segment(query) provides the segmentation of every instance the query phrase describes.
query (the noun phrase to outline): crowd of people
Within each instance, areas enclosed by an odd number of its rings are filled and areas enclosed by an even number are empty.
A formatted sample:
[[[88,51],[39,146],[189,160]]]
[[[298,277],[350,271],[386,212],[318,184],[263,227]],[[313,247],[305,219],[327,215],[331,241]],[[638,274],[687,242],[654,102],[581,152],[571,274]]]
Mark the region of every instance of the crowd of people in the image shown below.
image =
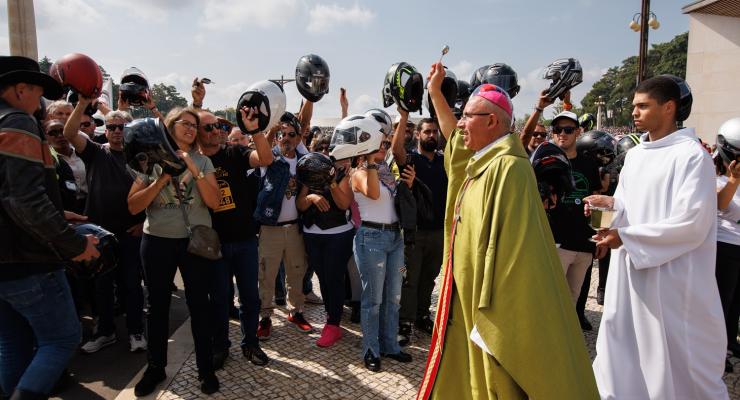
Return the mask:
[[[661,76],[643,81],[635,91],[633,115],[639,135],[595,130],[593,116],[573,114],[569,90],[580,82],[561,83],[581,67],[573,58],[551,64],[564,72],[540,96],[521,132],[512,132],[514,111],[511,99],[518,91],[515,71],[505,63],[482,67],[463,87],[440,63],[433,64],[426,80],[430,117],[413,124],[408,114],[421,108],[418,72],[406,63],[393,64],[383,92],[386,105],[397,104],[396,120],[379,108],[349,115],[345,89],[340,90],[341,122],[329,131],[311,125],[313,106],[329,88],[317,72],[296,114],[286,111],[281,85],[264,80],[239,98],[237,122],[218,117],[206,108],[206,79],[193,79],[190,105],[161,113],[145,89],[138,100],[122,94],[113,105],[79,90],[74,100],[41,101],[61,97],[61,83],[41,72],[35,60],[7,55],[0,58],[0,236],[0,399],[47,399],[75,352],[94,353],[116,343],[115,308],[124,313],[130,352],[147,352],[147,368],[135,387],[136,396],[150,395],[165,378],[171,295],[177,270],[182,277],[191,322],[200,390],[211,395],[221,388],[216,373],[229,360],[229,318],[239,319],[243,359],[261,367],[271,362],[261,347],[280,332],[273,329],[274,307],[286,306],[288,324],[307,334],[323,324],[316,346],[330,348],[342,340],[344,306],[362,329],[361,359],[368,371],[381,371],[383,359],[407,364],[413,357],[404,350],[418,329],[433,336],[418,398],[605,398],[728,398],[721,370],[732,371],[727,354],[740,355],[736,338],[740,313],[739,230],[740,119],[729,120],[720,130],[714,154],[705,151],[692,130],[678,128],[691,110],[691,96],[681,78]],[[581,331],[594,329],[584,312],[595,259],[600,270],[596,301],[605,306],[592,368]],[[308,321],[303,312],[307,302],[324,303],[325,321]],[[93,333],[81,344],[80,315],[88,312],[95,318]],[[541,123],[542,112],[560,98],[564,108],[547,127]],[[589,215],[596,209],[615,213],[612,222],[598,227]],[[79,225],[97,224],[115,242],[81,232]],[[440,291],[436,315],[429,313],[436,281]],[[133,107],[147,108],[150,118],[132,119]],[[113,265],[102,265],[106,252],[113,252]],[[303,58],[317,66],[324,62],[312,54]],[[310,284],[317,275],[321,299]],[[104,135],[94,134],[98,124],[106,129]]]

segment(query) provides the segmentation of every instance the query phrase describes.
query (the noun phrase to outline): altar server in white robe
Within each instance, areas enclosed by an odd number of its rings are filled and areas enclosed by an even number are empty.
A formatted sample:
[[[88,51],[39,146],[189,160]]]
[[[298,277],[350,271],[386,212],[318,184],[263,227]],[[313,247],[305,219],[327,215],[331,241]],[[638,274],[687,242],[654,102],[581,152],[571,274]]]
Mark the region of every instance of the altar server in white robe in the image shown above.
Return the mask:
[[[682,80],[661,76],[642,81],[634,94],[632,114],[637,128],[648,133],[642,135],[642,142],[628,153],[614,196],[590,196],[584,199],[593,207],[608,207],[617,210],[612,228],[597,233],[598,245],[612,248],[610,272],[607,281],[605,304],[596,346],[597,353],[593,367],[601,398],[625,400],[641,399],[728,399],[728,392],[722,378],[727,340],[719,295],[715,277],[717,198],[713,162],[691,128],[677,130],[676,120],[683,121],[690,113],[690,91]]]

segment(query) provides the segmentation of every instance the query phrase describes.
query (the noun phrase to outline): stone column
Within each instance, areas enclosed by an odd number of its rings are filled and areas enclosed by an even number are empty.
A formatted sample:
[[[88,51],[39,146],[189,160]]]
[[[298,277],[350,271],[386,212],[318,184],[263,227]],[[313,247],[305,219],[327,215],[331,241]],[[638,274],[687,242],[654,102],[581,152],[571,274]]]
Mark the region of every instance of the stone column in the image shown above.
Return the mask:
[[[7,0],[10,55],[24,56],[38,61],[38,56],[34,9],[33,0]]]

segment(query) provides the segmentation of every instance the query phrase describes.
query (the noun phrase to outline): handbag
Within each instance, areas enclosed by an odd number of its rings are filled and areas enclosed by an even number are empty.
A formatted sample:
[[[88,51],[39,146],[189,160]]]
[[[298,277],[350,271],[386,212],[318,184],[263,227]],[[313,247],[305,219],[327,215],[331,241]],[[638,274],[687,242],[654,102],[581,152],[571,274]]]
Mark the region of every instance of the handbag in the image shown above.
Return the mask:
[[[216,230],[204,225],[199,225],[191,226],[186,212],[180,187],[178,182],[173,181],[178,199],[180,204],[180,209],[184,218],[186,227],[189,237],[189,242],[187,248],[187,252],[210,260],[218,260],[222,258],[221,245],[220,239]]]

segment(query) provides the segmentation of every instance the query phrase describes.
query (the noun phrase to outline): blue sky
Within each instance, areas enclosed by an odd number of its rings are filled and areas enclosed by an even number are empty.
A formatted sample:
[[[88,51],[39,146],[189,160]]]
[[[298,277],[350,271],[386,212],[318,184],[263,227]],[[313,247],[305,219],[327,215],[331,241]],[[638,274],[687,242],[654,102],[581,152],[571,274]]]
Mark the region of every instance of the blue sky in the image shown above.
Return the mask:
[[[351,114],[381,105],[380,93],[385,72],[393,62],[406,61],[417,67],[425,77],[432,62],[438,59],[443,43],[451,47],[443,62],[466,81],[476,67],[497,62],[506,62],[517,71],[522,89],[514,101],[516,116],[530,112],[538,93],[548,85],[541,77],[542,68],[556,58],[573,57],[579,59],[584,69],[584,83],[574,90],[573,101],[578,102],[606,69],[637,53],[640,35],[628,29],[628,23],[640,7],[640,0],[468,0],[436,1],[228,0],[35,0],[39,55],[47,55],[53,60],[67,53],[82,52],[92,57],[117,80],[126,67],[137,66],[153,81],[174,84],[187,99],[193,76],[207,76],[216,83],[208,88],[205,105],[213,109],[234,106],[240,94],[253,82],[281,76],[293,77],[296,61],[304,54],[315,53],[327,60],[331,70],[330,92],[315,106],[315,116],[334,117],[339,115],[339,87],[347,87]],[[688,29],[688,17],[679,11],[689,0],[652,0],[652,9],[661,23],[660,29],[650,31],[650,43],[665,42]],[[0,53],[8,54],[7,4],[4,0],[0,4]],[[292,83],[286,86],[289,110],[296,111],[301,98]]]

